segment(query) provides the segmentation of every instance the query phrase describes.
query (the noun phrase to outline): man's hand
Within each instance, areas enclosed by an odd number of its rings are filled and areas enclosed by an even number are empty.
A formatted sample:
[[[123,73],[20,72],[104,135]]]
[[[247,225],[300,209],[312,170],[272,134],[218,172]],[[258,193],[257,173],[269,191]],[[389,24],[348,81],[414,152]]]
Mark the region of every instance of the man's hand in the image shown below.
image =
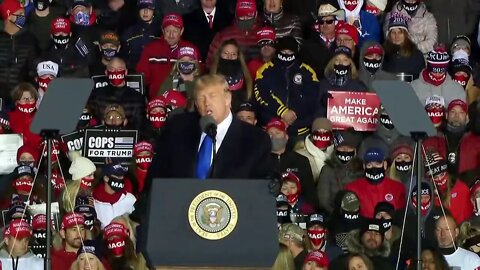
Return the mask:
[[[297,118],[296,114],[293,110],[289,109],[283,114],[282,118],[289,126],[292,125]]]

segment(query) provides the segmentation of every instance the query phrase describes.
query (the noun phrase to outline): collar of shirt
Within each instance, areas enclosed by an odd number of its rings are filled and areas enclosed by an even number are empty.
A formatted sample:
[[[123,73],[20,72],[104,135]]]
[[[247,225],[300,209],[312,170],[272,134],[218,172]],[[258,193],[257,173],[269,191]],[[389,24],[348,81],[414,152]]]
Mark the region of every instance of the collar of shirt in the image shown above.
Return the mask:
[[[214,8],[210,14],[206,13],[204,9],[204,14],[207,19],[208,22],[208,15],[212,15],[214,17],[211,19],[215,19],[216,6],[215,8],[214,6]]]
[[[218,152],[219,149],[228,130],[228,129],[232,122],[233,118],[233,116],[231,112],[229,112],[228,116],[219,124],[217,126],[216,145],[216,151]],[[201,137],[200,144],[199,142],[198,150],[199,150],[204,138],[205,138],[206,134],[207,133],[202,132]]]

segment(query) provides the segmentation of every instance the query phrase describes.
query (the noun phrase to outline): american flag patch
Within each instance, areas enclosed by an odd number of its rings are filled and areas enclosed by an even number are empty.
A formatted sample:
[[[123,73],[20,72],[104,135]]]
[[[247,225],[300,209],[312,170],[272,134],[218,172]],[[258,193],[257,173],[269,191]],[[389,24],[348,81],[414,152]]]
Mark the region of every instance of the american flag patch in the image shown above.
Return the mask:
[[[133,149],[134,142],[134,138],[132,137],[116,137],[115,140],[115,148],[118,149]]]

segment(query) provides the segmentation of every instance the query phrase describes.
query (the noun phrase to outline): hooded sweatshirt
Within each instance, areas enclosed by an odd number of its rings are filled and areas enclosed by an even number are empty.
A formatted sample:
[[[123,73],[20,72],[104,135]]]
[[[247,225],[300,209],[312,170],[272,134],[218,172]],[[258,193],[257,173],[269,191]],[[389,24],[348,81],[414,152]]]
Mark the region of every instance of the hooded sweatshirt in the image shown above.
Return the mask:
[[[365,66],[364,58],[367,48],[376,45],[380,45],[380,43],[373,41],[366,41],[363,45],[360,51],[359,70],[359,79],[367,86],[369,91],[373,91],[372,84],[374,80],[397,80],[396,76],[383,70],[384,55],[383,57],[382,55],[381,64],[378,70],[373,74],[369,72]]]
[[[421,76],[417,79],[412,82],[411,85],[418,97],[421,103],[425,104],[426,99],[431,96],[436,95],[442,96],[445,100],[445,104],[449,104],[452,100],[456,99],[460,99],[466,102],[466,95],[465,91],[461,85],[451,79],[450,75],[447,72],[446,77],[444,82],[437,86],[434,85],[428,82]]]

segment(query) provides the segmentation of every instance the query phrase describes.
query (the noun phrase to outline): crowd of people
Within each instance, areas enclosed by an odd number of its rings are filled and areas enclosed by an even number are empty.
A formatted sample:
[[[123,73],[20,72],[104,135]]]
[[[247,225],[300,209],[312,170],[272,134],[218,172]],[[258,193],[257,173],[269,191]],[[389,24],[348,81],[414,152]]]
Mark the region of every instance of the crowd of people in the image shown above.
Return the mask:
[[[197,114],[217,116],[222,107],[229,109],[219,123],[220,146],[228,128],[237,125],[238,141],[250,146],[241,153],[248,155],[259,149],[266,151],[247,178],[264,178],[276,203],[279,254],[272,266],[274,270],[356,270],[415,269],[420,261],[425,270],[480,269],[480,96],[479,33],[480,3],[474,0],[310,0],[301,2],[290,0],[3,0],[0,6],[1,25],[0,42],[0,134],[21,134],[23,143],[16,153],[17,166],[0,182],[3,237],[0,248],[0,269],[42,269],[47,248],[52,250],[52,270],[150,269],[149,259],[141,241],[153,176],[189,176],[188,169],[162,162],[169,153],[179,152],[178,157],[194,161],[206,141],[204,134],[190,145],[176,144],[174,139],[194,130],[189,127]],[[80,151],[74,151],[58,136],[53,143],[51,180],[47,178],[47,151],[44,139],[29,129],[51,81],[57,78],[92,78],[104,78],[103,83],[96,83],[77,126],[77,130],[135,130],[139,133],[131,157],[127,161],[111,156],[95,163]],[[384,108],[379,108],[377,129],[369,132],[338,128],[337,122],[329,120],[327,110],[333,92],[375,93],[374,80],[400,80],[409,82],[437,131],[437,135],[425,139],[418,154],[413,140],[400,134]],[[47,202],[46,190],[50,184],[59,209],[52,222],[45,214],[32,210],[31,206]],[[206,84],[224,80],[228,98],[214,91],[205,92]],[[413,161],[422,157],[421,202],[417,200],[416,166]],[[46,226],[53,226],[52,246],[46,247]],[[239,125],[255,129],[256,136],[241,135]],[[421,258],[417,258],[415,247],[419,236],[422,240]],[[208,178],[211,156],[208,161],[199,178]],[[134,75],[141,76],[140,88],[128,81]],[[230,170],[245,169],[245,164],[232,162]],[[174,120],[184,119],[184,126],[170,127]],[[421,215],[421,235],[417,235],[416,219]],[[244,174],[227,174],[221,178],[235,178]],[[223,119],[233,124],[222,127]]]

